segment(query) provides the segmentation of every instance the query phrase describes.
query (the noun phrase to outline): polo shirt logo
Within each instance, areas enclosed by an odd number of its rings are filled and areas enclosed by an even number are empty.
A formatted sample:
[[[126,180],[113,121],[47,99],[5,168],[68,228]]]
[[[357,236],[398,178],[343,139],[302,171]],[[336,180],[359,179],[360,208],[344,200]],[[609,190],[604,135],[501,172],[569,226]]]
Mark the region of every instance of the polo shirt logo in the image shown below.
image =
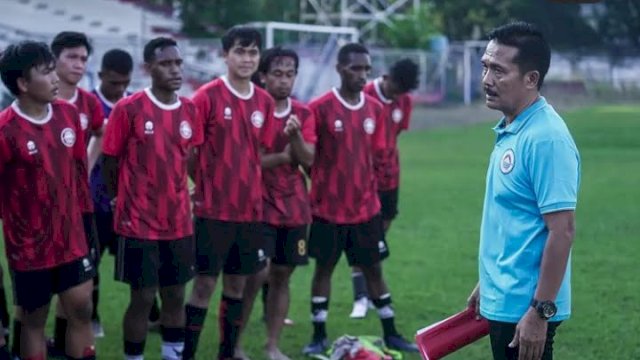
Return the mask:
[[[510,148],[505,151],[501,158],[500,163],[500,169],[503,174],[507,174],[511,172],[513,170],[515,163],[515,155],[513,149]]]

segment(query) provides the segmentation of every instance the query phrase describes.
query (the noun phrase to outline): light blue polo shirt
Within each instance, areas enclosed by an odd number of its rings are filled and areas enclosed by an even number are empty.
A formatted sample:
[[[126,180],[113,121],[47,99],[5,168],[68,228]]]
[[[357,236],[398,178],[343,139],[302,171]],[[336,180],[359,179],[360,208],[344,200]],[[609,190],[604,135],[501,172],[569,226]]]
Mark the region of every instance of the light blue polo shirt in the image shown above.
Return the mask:
[[[542,96],[540,98],[517,116],[512,123],[504,128],[504,117],[494,129],[497,135],[496,143],[490,159],[486,180],[486,188],[482,220],[479,256],[480,306],[481,315],[490,320],[517,323],[530,306],[537,285],[543,252],[548,235],[542,214],[563,210],[575,210],[580,179],[580,160],[578,150],[564,121]],[[571,258],[569,262],[559,293],[555,301],[558,308],[557,314],[551,321],[565,320],[571,315],[571,291],[570,286]]]

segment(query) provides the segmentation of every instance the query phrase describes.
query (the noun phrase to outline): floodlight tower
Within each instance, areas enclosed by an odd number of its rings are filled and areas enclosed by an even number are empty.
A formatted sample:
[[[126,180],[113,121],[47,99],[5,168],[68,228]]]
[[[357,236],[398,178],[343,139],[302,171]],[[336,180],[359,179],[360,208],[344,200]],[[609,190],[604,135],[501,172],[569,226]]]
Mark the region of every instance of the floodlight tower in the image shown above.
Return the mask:
[[[392,20],[401,19],[405,18],[410,10],[419,11],[421,0],[306,0],[300,0],[300,12],[301,22],[304,23],[346,27],[351,26],[359,28],[361,37],[376,42],[379,25],[393,26]]]

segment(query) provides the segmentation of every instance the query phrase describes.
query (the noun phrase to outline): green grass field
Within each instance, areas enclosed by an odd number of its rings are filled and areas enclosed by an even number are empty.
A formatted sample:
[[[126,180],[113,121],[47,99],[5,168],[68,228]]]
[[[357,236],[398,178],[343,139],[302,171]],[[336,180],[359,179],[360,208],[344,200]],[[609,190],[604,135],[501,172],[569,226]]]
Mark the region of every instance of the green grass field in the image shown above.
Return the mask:
[[[640,107],[604,106],[584,109],[564,114],[581,152],[583,171],[577,215],[577,234],[573,254],[573,318],[558,329],[556,355],[557,359],[640,359],[640,284],[638,280],[640,255]],[[477,281],[477,248],[486,166],[494,138],[490,122],[466,127],[415,132],[404,135],[401,140],[403,174],[401,187],[400,214],[389,235],[392,257],[385,263],[386,277],[394,297],[398,326],[407,337],[413,337],[416,330],[462,309],[468,294]],[[105,277],[100,309],[108,335],[97,343],[101,359],[122,359],[121,318],[128,299],[128,288],[112,281],[113,258],[109,257],[101,265]],[[349,272],[343,261],[334,277],[328,327],[331,338],[344,334],[379,334],[380,328],[376,313],[370,312],[366,319],[357,321],[348,318],[352,300]],[[309,303],[311,267],[300,268],[294,275],[290,316],[297,324],[284,330],[282,349],[294,359],[301,359],[300,350],[310,338]],[[255,359],[263,359],[261,349],[265,339],[264,328],[258,316],[262,308],[258,305],[244,339],[245,350]],[[213,359],[217,340],[215,318],[219,296],[216,294],[201,341],[199,359]],[[453,355],[451,359],[490,359],[489,341],[485,339]],[[147,343],[147,359],[159,359],[159,334],[150,334]],[[416,360],[420,356],[407,356]]]

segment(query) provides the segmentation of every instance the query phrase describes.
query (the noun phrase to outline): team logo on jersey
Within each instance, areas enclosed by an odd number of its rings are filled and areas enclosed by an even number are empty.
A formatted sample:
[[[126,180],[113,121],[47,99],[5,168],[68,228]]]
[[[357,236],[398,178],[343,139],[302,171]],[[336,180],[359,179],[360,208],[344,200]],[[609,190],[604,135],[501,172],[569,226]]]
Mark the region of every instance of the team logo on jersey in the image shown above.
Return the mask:
[[[403,117],[403,113],[401,109],[397,108],[392,111],[392,119],[394,123],[399,123],[401,122]]]
[[[33,155],[37,153],[38,151],[36,147],[36,145],[34,141],[29,140],[26,145],[27,147],[28,153],[29,155]]]
[[[500,162],[500,169],[503,174],[507,174],[511,172],[513,170],[515,163],[515,155],[513,149],[507,149],[502,156]]]
[[[370,118],[366,118],[363,123],[363,126],[366,133],[370,135],[374,133],[375,131],[375,122],[374,120]]]
[[[88,127],[89,122],[88,119],[87,115],[83,113],[81,113],[80,116],[80,120],[81,128],[82,130],[86,130]]]
[[[64,145],[68,147],[73,147],[76,141],[76,135],[75,131],[71,128],[66,128],[62,130],[61,135],[61,140]]]
[[[230,107],[226,107],[225,106],[223,116],[224,114],[224,119],[228,120],[232,119],[232,111]]]
[[[153,134],[154,132],[154,126],[152,122],[150,121],[146,121],[144,125],[144,133],[147,134]]]
[[[251,116],[251,122],[256,128],[260,128],[263,126],[264,122],[264,117],[263,113],[257,110],[253,112]]]
[[[258,253],[258,261],[260,261],[261,262],[266,260],[266,258],[265,253],[263,249],[259,249],[257,253]]]
[[[181,136],[185,139],[190,139],[192,136],[192,129],[190,125],[187,121],[182,121],[180,124],[179,131]]]
[[[345,129],[343,127],[343,123],[342,121],[338,119],[339,120],[335,120],[334,125],[334,130],[337,132],[341,132]]]

